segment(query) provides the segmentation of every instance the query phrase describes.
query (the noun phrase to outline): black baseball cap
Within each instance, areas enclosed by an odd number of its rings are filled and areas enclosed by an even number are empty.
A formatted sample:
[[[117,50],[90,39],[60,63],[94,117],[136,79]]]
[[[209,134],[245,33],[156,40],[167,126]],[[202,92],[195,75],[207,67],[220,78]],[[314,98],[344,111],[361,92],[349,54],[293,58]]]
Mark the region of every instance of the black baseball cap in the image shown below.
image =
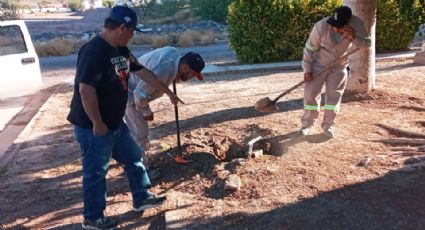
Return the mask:
[[[123,23],[137,31],[142,32],[141,30],[137,28],[137,16],[135,12],[130,8],[126,6],[116,6],[111,9],[111,10],[107,19],[109,19],[113,21],[121,24]]]
[[[203,79],[201,72],[204,68],[205,67],[205,63],[201,56],[197,53],[192,51],[187,53],[182,57],[193,71],[195,72],[195,76],[200,80],[202,81]]]
[[[328,24],[335,27],[342,27],[348,24],[350,19],[351,19],[352,13],[351,9],[347,6],[342,6],[335,9],[332,14],[327,21]]]

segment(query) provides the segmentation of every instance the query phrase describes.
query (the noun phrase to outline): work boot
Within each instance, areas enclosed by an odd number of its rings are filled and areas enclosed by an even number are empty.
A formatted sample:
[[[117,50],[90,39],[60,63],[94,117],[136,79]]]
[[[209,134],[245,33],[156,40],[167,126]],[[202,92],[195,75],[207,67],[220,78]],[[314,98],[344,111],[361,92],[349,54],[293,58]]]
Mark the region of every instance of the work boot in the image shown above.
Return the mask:
[[[332,138],[336,137],[335,136],[335,128],[333,127],[327,127],[329,128],[325,128],[323,134],[324,135],[327,137]]]
[[[299,134],[302,136],[304,136],[309,134],[312,128],[313,127],[303,127],[299,130]]]

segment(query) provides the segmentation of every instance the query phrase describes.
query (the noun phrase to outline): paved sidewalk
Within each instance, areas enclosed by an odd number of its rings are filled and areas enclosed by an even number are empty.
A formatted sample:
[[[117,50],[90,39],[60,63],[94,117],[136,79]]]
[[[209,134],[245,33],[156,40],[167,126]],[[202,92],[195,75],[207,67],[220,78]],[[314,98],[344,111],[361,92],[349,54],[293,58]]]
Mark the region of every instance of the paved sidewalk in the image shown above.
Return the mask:
[[[10,157],[11,156],[5,156],[8,150],[12,145],[14,140],[20,134],[27,124],[38,111],[38,110],[47,99],[46,95],[50,95],[52,94],[40,93],[44,90],[42,90],[34,96],[25,96],[17,98],[11,98],[0,100],[0,170],[2,165],[6,165]],[[236,64],[232,65],[231,63],[207,64],[203,72],[206,77],[211,76],[234,72],[234,73],[251,71],[263,72],[261,71],[284,70],[288,70],[301,69],[301,61],[291,61],[289,62],[281,62],[258,64]],[[406,52],[384,54],[380,54],[376,55],[376,61],[396,58],[412,58],[417,51],[408,51]],[[43,87],[45,89],[49,86],[63,82],[68,82],[73,80],[73,77],[68,76],[66,77],[58,77],[57,80],[46,82]]]

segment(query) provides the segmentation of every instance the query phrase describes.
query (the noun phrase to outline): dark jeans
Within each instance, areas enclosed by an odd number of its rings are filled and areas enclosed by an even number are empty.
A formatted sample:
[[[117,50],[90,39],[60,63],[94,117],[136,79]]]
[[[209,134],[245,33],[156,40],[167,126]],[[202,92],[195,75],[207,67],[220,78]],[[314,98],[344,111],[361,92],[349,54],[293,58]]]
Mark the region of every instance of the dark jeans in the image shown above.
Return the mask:
[[[142,149],[140,149],[131,136],[128,127],[123,123],[117,130],[109,131],[105,135],[99,136],[94,135],[92,129],[87,129],[74,126],[74,132],[76,140],[80,143],[82,155],[83,187],[84,208],[83,217],[94,220],[103,217],[103,212],[106,206],[106,181],[105,177],[108,171],[109,163],[111,157],[124,166],[125,173],[128,179],[133,199],[133,205],[137,206],[151,195],[148,190],[151,186],[141,155]]]

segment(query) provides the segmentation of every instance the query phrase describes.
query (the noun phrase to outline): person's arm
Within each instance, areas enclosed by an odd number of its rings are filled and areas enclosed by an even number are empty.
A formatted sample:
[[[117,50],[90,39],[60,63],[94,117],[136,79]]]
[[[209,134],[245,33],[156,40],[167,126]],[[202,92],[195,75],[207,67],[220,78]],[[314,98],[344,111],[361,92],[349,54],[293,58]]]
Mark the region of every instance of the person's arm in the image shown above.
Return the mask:
[[[92,122],[93,124],[93,131],[94,135],[103,135],[107,133],[108,129],[104,122],[103,122],[102,118],[100,114],[98,100],[96,92],[96,88],[87,84],[83,83],[79,83],[79,92],[81,96],[83,107],[87,115]]]
[[[319,34],[318,23],[316,23],[313,28],[306,43],[303,53],[302,66],[304,74],[304,81],[307,82],[312,81],[313,77],[312,71],[313,57],[315,53],[319,51],[320,47],[321,35]]]
[[[133,73],[135,74],[145,82],[161,92],[165,93],[170,99],[173,104],[176,105],[180,102],[184,104],[184,102],[176,95],[161,81],[155,76],[152,72],[145,68]]]
[[[357,47],[361,49],[368,49],[371,45],[371,39],[361,19],[356,16],[352,16],[352,18],[347,26],[344,27],[344,32],[343,36],[353,42],[353,44]]]

